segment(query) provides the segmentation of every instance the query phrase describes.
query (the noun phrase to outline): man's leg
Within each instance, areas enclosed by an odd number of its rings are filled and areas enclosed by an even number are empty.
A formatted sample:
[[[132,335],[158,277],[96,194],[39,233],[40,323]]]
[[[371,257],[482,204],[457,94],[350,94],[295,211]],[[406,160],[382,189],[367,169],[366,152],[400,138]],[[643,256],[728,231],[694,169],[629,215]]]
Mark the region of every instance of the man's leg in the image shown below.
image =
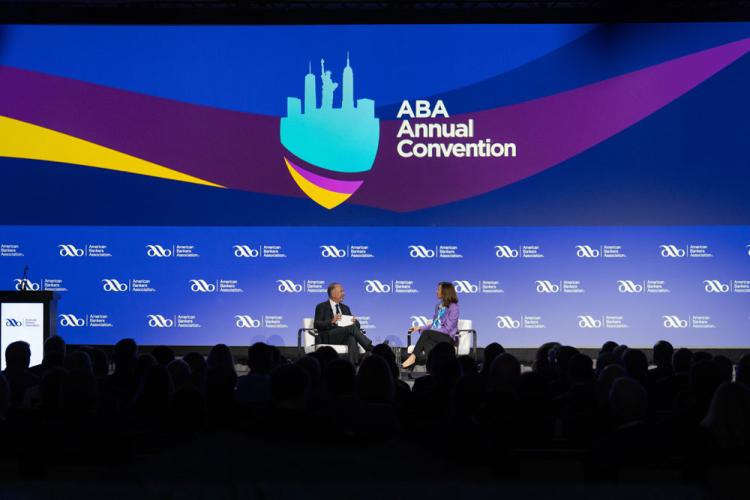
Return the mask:
[[[347,343],[348,334],[345,328],[339,327],[334,328],[320,333],[320,337],[321,343],[325,344],[340,345],[346,345]]]
[[[363,347],[366,352],[372,351],[372,341],[365,335],[362,332],[356,325],[352,325],[348,327],[351,331],[351,335],[355,338],[356,342]]]
[[[347,357],[349,361],[356,365],[359,353],[358,350],[357,341],[353,331],[354,327],[353,325],[348,327],[336,327],[330,330],[321,333],[321,343],[336,345],[346,345],[349,351]]]
[[[359,351],[356,339],[353,335],[349,335],[347,339],[348,353],[348,360],[356,367],[359,357]]]

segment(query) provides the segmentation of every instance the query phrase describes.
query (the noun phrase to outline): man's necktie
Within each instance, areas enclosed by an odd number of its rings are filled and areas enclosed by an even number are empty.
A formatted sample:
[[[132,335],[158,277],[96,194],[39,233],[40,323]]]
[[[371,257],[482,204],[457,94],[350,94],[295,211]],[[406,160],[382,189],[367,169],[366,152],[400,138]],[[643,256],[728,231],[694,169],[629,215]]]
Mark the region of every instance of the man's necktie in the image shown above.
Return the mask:
[[[338,303],[336,305],[336,315],[337,315],[341,314],[340,309],[340,307]]]

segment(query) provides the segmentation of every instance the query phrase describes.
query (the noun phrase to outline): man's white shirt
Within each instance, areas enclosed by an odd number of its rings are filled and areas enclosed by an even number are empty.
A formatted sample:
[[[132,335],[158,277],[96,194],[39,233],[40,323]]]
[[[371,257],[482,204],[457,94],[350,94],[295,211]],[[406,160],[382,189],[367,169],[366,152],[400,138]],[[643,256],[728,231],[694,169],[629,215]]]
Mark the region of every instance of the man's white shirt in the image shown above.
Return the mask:
[[[337,314],[336,309],[337,303],[330,299],[329,298],[329,303],[330,303],[334,318]],[[339,308],[340,310],[340,305]]]

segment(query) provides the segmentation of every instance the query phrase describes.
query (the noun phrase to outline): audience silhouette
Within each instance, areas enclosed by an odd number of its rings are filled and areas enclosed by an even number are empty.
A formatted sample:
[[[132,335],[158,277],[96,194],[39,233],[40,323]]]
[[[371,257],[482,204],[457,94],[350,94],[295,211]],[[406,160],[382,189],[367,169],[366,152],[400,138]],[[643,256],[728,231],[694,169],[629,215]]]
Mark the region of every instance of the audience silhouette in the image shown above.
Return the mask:
[[[653,346],[652,363],[643,351],[608,340],[594,359],[573,347],[550,341],[539,347],[528,366],[495,342],[485,347],[481,364],[469,356],[457,356],[452,344],[437,344],[429,355],[424,376],[401,377],[398,361],[399,350],[384,344],[376,346],[356,367],[327,346],[293,361],[284,358],[278,348],[261,342],[247,349],[247,372],[240,377],[231,349],[224,344],[213,346],[206,357],[194,351],[178,358],[170,347],[160,346],[141,354],[134,339],[122,339],[111,349],[111,361],[103,348],[67,346],[60,336],[46,341],[42,364],[30,368],[30,347],[22,341],[9,344],[4,352],[7,367],[0,376],[0,436],[4,442],[0,460],[41,461],[47,463],[126,464],[143,455],[195,442],[196,449],[220,442],[223,432],[240,432],[278,448],[282,443],[309,442],[321,449],[339,444],[404,442],[448,459],[463,457],[507,477],[523,477],[528,459],[546,460],[566,468],[573,459],[585,464],[585,477],[612,480],[632,475],[634,468],[675,467],[694,480],[707,477],[705,472],[726,464],[747,464],[750,447],[750,353],[740,357],[735,367],[727,356],[675,347],[661,340]]]

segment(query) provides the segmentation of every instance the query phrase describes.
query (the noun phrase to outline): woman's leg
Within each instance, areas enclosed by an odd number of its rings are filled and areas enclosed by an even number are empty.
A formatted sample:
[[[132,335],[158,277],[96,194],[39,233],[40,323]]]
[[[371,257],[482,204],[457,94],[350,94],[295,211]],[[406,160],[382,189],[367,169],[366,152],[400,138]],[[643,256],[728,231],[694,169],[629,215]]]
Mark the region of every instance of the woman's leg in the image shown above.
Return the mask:
[[[437,344],[442,343],[453,343],[452,338],[448,335],[441,332],[431,330],[427,330],[422,333],[422,337],[427,336],[424,342],[423,349],[423,355],[425,361],[429,359],[429,355],[432,350]],[[416,345],[415,347],[415,353],[416,351]]]
[[[418,360],[422,359],[424,348],[425,350],[425,344],[429,341],[427,333],[431,330],[426,330],[421,332],[417,341],[414,348],[413,353],[417,358]]]
[[[449,335],[433,330],[423,330],[420,335],[412,353],[402,364],[403,369],[409,367],[417,361],[424,363],[428,358],[431,351],[437,343],[453,343],[452,339]]]
[[[425,330],[420,332],[419,336],[412,352],[402,364],[403,368],[409,367],[418,362],[424,363],[426,358],[423,354],[426,348],[431,350],[432,346],[426,347],[426,344],[431,344],[432,340],[430,339],[428,333],[432,330]]]

